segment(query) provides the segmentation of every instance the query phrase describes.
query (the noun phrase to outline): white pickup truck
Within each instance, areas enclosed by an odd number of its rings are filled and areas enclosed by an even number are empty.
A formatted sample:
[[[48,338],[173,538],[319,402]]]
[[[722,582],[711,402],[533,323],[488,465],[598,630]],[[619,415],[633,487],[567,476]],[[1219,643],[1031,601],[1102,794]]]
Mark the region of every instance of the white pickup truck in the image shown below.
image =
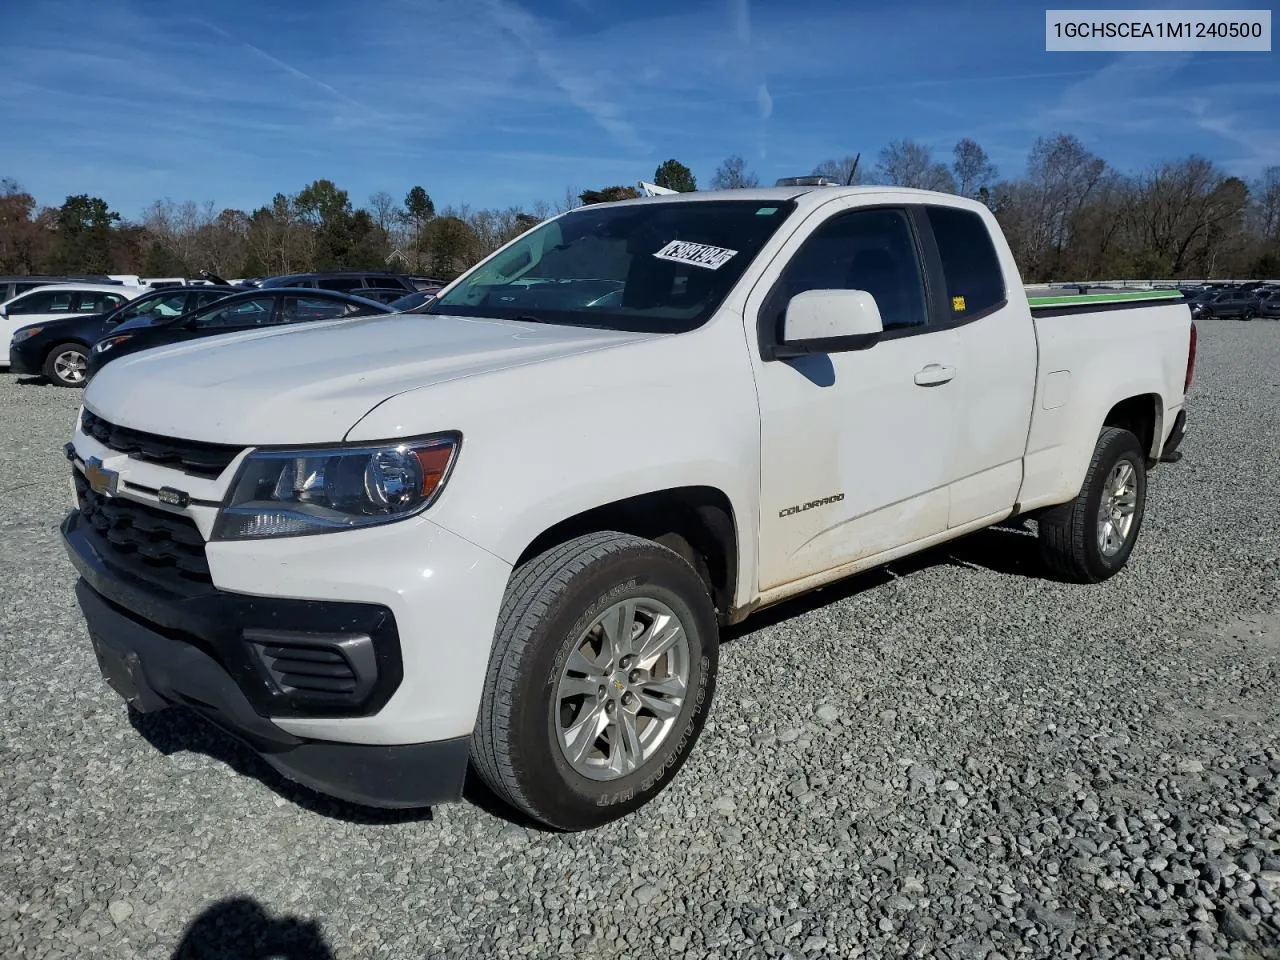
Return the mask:
[[[471,773],[526,816],[558,830],[586,829],[638,809],[667,785],[691,752],[713,701],[719,628],[797,594],[1020,514],[1036,517],[1047,565],[1058,578],[1098,582],[1124,567],[1142,526],[1148,469],[1176,456],[1195,356],[1195,330],[1183,298],[1031,304],[995,218],[981,205],[949,195],[905,189],[819,186],[660,196],[577,209],[531,229],[448,286],[428,311],[231,334],[143,352],[109,365],[89,384],[69,454],[77,502],[62,528],[101,673],[140,712],[183,703],[243,739],[292,779],[359,804],[408,807],[458,800]]]

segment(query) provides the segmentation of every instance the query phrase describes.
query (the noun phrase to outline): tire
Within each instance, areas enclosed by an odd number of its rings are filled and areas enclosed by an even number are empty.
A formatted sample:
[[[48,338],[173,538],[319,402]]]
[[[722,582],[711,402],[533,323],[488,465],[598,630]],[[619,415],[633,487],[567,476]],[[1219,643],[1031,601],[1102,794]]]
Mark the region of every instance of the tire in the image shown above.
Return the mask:
[[[1254,317],[1254,312],[1251,310],[1246,310],[1242,315],[1241,319],[1244,321],[1251,321]]]
[[[80,343],[63,343],[55,346],[47,353],[42,369],[43,374],[47,380],[59,386],[75,388],[83,387],[87,380],[87,372],[88,350]]]
[[[710,711],[718,662],[718,635],[713,605],[703,580],[684,558],[659,543],[620,533],[602,532],[579,537],[550,549],[519,566],[512,574],[501,609],[472,744],[472,763],[479,776],[501,800],[544,826],[563,831],[585,830],[618,819],[640,808],[665,788],[690,754]],[[660,629],[668,614],[676,617],[684,635],[654,662],[647,657],[628,668],[606,671],[631,644],[611,645],[609,637],[631,634],[641,652],[661,637],[679,634]],[[626,760],[637,754],[623,750],[623,712],[636,719],[626,728],[637,732],[631,742],[640,748],[639,763],[628,772]],[[676,706],[671,680],[683,672],[684,693]],[[578,722],[589,723],[590,739],[572,736]],[[650,702],[668,717],[650,711]],[[605,631],[602,618],[616,626]],[[638,604],[634,615],[625,604]]]
[[[1145,512],[1146,483],[1146,456],[1136,436],[1127,430],[1107,426],[1101,432],[1080,492],[1072,502],[1047,510],[1039,519],[1039,539],[1043,558],[1050,570],[1063,579],[1074,582],[1095,583],[1111,577],[1125,566],[1137,540]],[[1121,537],[1114,536],[1118,528],[1112,525],[1105,549],[1102,511],[1110,501],[1108,486],[1123,471],[1120,464],[1127,464],[1132,473],[1124,500],[1131,500],[1131,521]]]

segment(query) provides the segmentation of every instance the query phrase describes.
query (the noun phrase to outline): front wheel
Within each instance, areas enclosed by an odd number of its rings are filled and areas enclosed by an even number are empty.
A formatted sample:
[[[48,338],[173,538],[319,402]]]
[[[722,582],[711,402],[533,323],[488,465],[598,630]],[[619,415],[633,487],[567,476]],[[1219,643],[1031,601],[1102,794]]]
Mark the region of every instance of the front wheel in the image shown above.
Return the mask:
[[[47,354],[43,367],[43,372],[46,378],[57,385],[65,387],[82,387],[86,383],[88,354],[84,346],[74,343],[64,343],[56,346]]]
[[[1126,564],[1136,542],[1144,515],[1147,483],[1145,454],[1136,436],[1130,431],[1107,426],[1101,432],[1080,492],[1073,501],[1045,512],[1039,519],[1039,539],[1043,558],[1052,571],[1067,580],[1086,583],[1098,582],[1114,575]]]
[[[499,617],[489,669],[473,738],[473,760],[477,773],[500,798],[545,826],[570,831],[595,827],[633,812],[663,790],[692,751],[710,710],[718,661],[718,640],[714,607],[704,581],[682,556],[654,542],[616,532],[585,535],[552,548],[518,567],[513,573]]]
[[[1249,309],[1244,312],[1242,316],[1242,320],[1247,321],[1251,321],[1255,315],[1253,310]]]

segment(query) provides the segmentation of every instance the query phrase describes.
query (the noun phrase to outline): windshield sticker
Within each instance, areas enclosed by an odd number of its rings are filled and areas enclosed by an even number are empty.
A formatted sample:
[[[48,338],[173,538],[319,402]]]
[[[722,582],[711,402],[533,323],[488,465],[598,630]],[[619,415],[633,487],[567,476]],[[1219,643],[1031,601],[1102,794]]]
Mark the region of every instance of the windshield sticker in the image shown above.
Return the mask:
[[[684,263],[713,270],[717,270],[730,260],[739,251],[686,241],[671,241],[652,255],[657,258],[680,263]]]
[[[756,211],[756,215],[771,215],[777,212],[778,208],[776,207],[761,207]]]

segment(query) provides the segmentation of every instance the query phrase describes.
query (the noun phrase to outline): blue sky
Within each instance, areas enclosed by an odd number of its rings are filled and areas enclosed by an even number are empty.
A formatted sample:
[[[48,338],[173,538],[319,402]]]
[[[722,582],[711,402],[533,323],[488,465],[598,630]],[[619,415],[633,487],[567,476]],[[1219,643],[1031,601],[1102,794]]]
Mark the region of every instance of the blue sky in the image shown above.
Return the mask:
[[[367,0],[358,4],[322,1],[45,0],[8,6],[0,50],[0,175],[15,178],[45,204],[82,191],[101,196],[129,219],[161,197],[251,208],[320,177],[331,178],[360,204],[384,188],[398,198],[419,182],[441,206],[466,202],[475,207],[552,202],[574,189],[649,179],[659,161],[676,156],[705,182],[723,157],[739,152],[764,181],[808,171],[823,158],[861,151],[867,164],[887,141],[910,136],[946,154],[961,135],[977,138],[1006,176],[1020,170],[1036,136],[1071,131],[1115,166],[1129,171],[1195,151],[1248,178],[1280,160],[1280,68],[1275,53],[1046,53],[1043,4],[1003,3],[717,0],[614,0]]]

